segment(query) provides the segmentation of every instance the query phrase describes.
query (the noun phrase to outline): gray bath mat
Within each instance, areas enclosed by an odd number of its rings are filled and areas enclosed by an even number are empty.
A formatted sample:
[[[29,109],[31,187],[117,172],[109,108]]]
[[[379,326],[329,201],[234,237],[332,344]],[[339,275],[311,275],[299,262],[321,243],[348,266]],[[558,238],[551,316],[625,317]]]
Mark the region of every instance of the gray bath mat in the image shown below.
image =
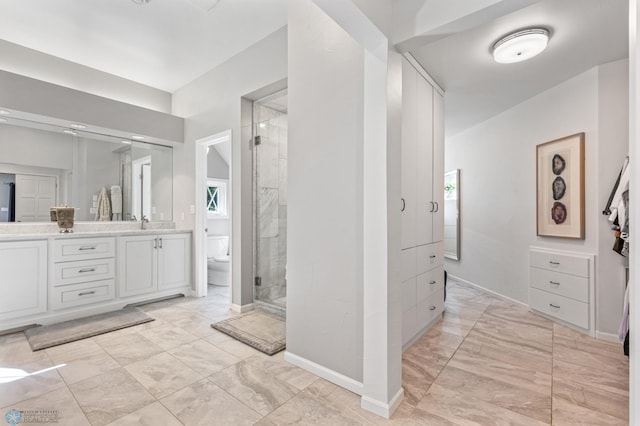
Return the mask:
[[[128,307],[121,310],[91,316],[83,318],[46,326],[37,327],[25,330],[24,333],[33,351],[44,349],[82,339],[152,321],[155,321],[144,312],[134,307]]]
[[[285,348],[285,318],[259,310],[255,310],[244,314],[212,324],[213,328],[222,332],[266,354],[271,355],[281,351]]]

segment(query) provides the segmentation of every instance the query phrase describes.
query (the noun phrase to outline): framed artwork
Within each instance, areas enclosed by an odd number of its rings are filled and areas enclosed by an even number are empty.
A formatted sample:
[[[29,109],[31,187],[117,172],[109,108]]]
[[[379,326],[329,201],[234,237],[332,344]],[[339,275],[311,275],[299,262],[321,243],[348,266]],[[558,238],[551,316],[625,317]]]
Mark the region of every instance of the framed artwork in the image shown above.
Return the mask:
[[[536,146],[537,166],[537,235],[542,236],[581,239],[585,239],[584,174],[584,133],[580,133],[541,144]]]

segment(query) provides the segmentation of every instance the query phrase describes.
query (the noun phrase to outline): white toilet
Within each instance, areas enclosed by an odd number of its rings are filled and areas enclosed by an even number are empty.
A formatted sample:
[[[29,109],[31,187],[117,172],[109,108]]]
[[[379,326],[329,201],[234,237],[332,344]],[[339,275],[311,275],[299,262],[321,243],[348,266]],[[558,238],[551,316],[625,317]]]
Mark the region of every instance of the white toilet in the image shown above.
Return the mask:
[[[209,284],[221,286],[230,286],[230,276],[229,267],[230,263],[229,248],[229,236],[216,236],[210,235],[207,239],[207,266],[207,281]]]

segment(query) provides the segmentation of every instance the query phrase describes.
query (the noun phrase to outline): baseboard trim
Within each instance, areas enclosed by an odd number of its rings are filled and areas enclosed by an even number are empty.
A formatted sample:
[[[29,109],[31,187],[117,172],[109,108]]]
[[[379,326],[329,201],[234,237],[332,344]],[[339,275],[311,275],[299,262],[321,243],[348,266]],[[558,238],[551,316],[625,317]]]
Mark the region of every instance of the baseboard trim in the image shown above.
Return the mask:
[[[255,307],[253,303],[248,304],[244,305],[231,304],[231,310],[235,312],[242,313],[248,312],[254,310]]]
[[[600,331],[596,331],[596,338],[599,339],[616,343],[621,343],[621,342],[618,335],[617,334],[601,332]]]
[[[287,351],[286,350],[284,357],[285,361],[289,362],[337,385],[357,394],[362,396],[363,392],[363,384],[355,380],[316,363]]]
[[[461,278],[452,274],[449,274],[449,277],[453,280],[457,281],[475,288],[481,291],[492,295],[496,297],[524,307],[529,308],[528,304],[509,297],[488,289],[484,287],[470,281]]]
[[[402,386],[388,404],[381,401],[371,398],[367,396],[362,396],[361,401],[361,408],[383,417],[389,419],[402,402],[404,399],[404,390]]]

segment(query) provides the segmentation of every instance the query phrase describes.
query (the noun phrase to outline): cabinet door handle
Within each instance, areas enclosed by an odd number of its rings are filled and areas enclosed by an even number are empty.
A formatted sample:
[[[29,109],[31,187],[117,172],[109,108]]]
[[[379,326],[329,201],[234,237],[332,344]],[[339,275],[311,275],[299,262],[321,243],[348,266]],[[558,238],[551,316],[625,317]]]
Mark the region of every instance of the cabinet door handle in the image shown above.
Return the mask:
[[[406,206],[406,202],[404,198],[401,198],[402,204],[401,212],[405,211]]]
[[[163,239],[161,238],[159,238],[159,248],[162,249],[163,247]]]
[[[435,205],[433,201],[428,202],[430,203],[431,207],[429,211],[431,213],[433,213],[435,208]]]
[[[560,284],[560,282],[549,281],[550,284],[559,286]]]
[[[94,250],[97,248],[94,246],[83,246],[78,249],[80,251],[92,250]]]
[[[429,258],[432,259],[436,258],[436,255],[430,255]]]
[[[549,261],[549,264],[556,266],[560,265],[560,262],[553,261]]]
[[[82,292],[78,293],[78,296],[82,296],[91,295],[97,293],[94,291],[84,291],[86,292]]]
[[[439,206],[438,202],[433,202],[434,206],[435,204],[435,208],[434,212],[438,212],[439,210]]]
[[[158,238],[156,238],[152,241],[154,241],[153,249],[157,249],[158,247],[157,248],[158,244]]]
[[[82,269],[78,270],[78,273],[83,273],[94,272],[97,270],[94,268],[84,268],[86,269]]]
[[[559,305],[555,305],[551,303],[549,303],[549,306],[556,309],[560,309],[560,306]]]
[[[434,305],[430,306],[429,310],[432,311],[436,309],[436,306],[432,306]]]
[[[436,281],[433,281],[433,280],[428,283],[431,285],[437,284],[436,283]]]

